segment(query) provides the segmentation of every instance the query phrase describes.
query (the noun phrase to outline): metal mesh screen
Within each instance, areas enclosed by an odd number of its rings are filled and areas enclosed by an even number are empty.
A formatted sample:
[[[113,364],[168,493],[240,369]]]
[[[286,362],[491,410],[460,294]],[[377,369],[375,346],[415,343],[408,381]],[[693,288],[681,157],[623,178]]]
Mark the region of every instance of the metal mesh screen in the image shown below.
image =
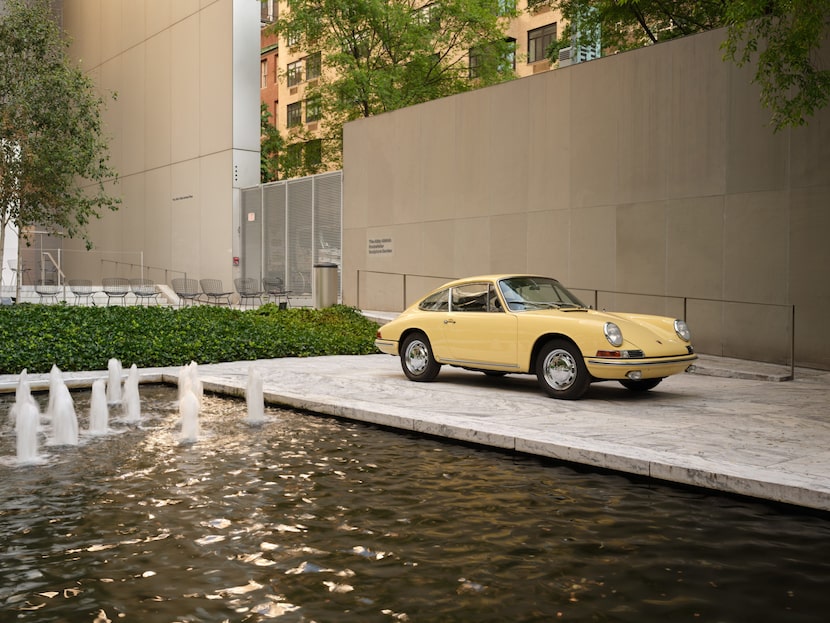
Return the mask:
[[[242,275],[244,277],[251,277],[259,280],[261,268],[260,258],[262,254],[262,228],[263,224],[262,203],[262,194],[259,188],[242,189],[242,255],[240,259]]]
[[[287,216],[288,250],[288,288],[295,294],[311,294],[311,270],[313,262],[312,240],[313,208],[313,181],[309,178],[288,181],[288,207]]]
[[[340,267],[342,242],[342,172],[339,171],[275,183],[243,190],[242,267],[244,276],[259,279],[263,277],[280,277],[294,298],[311,297],[314,263],[333,263]]]
[[[265,220],[264,231],[264,241],[262,261],[264,268],[264,276],[271,277],[277,277],[287,284],[286,230],[286,186],[283,182],[276,185],[270,185],[263,187],[263,199]]]

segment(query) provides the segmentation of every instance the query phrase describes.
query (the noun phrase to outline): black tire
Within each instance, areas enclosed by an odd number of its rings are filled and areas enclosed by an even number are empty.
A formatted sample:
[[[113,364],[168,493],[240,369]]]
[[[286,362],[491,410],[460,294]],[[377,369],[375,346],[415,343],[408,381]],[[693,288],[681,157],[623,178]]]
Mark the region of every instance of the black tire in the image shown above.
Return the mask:
[[[589,386],[591,381],[580,350],[571,342],[560,339],[550,341],[542,347],[538,354],[535,365],[537,380],[540,386],[549,396],[559,399],[572,400],[579,399],[585,392]]]
[[[632,391],[641,392],[649,391],[659,385],[663,378],[654,378],[652,379],[647,379],[635,380],[625,379],[619,381],[624,387]]]
[[[423,333],[418,332],[408,335],[403,342],[400,352],[401,365],[404,373],[410,380],[418,382],[426,382],[434,380],[442,367],[434,358],[429,340]]]

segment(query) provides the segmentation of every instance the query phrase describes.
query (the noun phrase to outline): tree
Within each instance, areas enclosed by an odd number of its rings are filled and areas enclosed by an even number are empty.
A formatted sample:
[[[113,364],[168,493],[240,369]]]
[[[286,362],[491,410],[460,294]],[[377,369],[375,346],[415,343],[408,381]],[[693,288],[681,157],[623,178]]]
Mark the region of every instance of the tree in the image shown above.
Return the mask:
[[[4,250],[6,225],[12,223],[20,233],[33,225],[71,237],[82,237],[91,249],[85,230],[90,218],[97,218],[102,208],[117,209],[120,200],[107,195],[105,184],[118,178],[108,164],[107,142],[103,134],[100,112],[103,102],[88,78],[68,60],[68,46],[51,12],[48,0],[6,0],[6,14],[0,16],[0,258]]]
[[[762,104],[771,111],[771,123],[776,130],[805,125],[809,116],[827,105],[830,96],[830,0],[746,0],[726,3],[725,17],[728,28],[728,37],[722,46],[726,57],[740,66],[752,62],[756,63],[755,81],[760,85]],[[819,53],[823,43],[825,47],[823,65]]]
[[[310,101],[326,130],[321,149],[324,161],[332,161],[342,150],[342,125],[349,120],[371,116],[513,78],[513,43],[504,39],[508,20],[516,15],[515,3],[503,0],[439,0],[427,3],[422,0],[288,0],[289,11],[281,13],[273,29],[294,47],[310,52],[305,69],[317,72],[316,85],[306,87],[306,108]],[[303,71],[303,66],[288,71]]]
[[[284,146],[282,138],[277,129],[270,120],[272,116],[266,105],[262,102],[261,107],[261,183],[266,183],[276,181],[280,179],[280,154],[283,152]]]
[[[554,0],[549,3],[561,12],[567,24],[562,37],[548,50],[550,59],[556,60],[559,50],[573,42],[587,44],[593,32],[600,31],[605,52],[623,51],[721,27],[727,27],[727,36],[722,45],[725,57],[740,66],[756,62],[754,81],[760,85],[762,104],[770,111],[771,124],[776,131],[805,124],[810,116],[827,104],[830,97],[830,70],[822,68],[818,52],[830,33],[830,0],[713,0],[669,2],[665,0]]]

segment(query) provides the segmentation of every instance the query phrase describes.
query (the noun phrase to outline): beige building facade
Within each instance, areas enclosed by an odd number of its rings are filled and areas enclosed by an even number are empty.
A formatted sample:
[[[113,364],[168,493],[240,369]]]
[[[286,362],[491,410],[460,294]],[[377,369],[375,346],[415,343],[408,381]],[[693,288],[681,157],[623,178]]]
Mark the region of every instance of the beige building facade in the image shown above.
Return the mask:
[[[64,242],[62,267],[67,278],[140,277],[140,273],[158,283],[168,283],[175,277],[219,278],[231,287],[234,259],[239,256],[239,189],[259,183],[259,79],[258,75],[260,0],[181,0],[169,1],[101,0],[64,0],[60,4],[63,26],[72,38],[71,56],[79,60],[107,100],[104,122],[111,139],[110,159],[120,178],[113,191],[123,202],[119,212],[107,213],[87,227],[95,248],[91,254],[75,241]],[[117,93],[117,100],[107,99],[109,93]]]
[[[830,109],[820,110],[806,127],[772,133],[749,67],[740,69],[722,60],[723,31],[714,31],[529,77],[347,124],[344,143],[343,302],[363,308],[397,311],[448,278],[492,272],[529,272],[555,276],[599,308],[658,313],[688,318],[699,352],[787,363],[830,369],[830,336],[825,329],[830,299],[830,208]]]

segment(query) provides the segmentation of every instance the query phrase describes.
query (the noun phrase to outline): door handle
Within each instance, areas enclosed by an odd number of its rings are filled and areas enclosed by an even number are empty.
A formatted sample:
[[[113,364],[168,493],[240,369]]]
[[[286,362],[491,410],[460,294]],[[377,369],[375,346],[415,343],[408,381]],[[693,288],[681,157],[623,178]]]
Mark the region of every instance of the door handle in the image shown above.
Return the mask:
[[[449,324],[454,324],[456,323],[454,319],[446,319],[442,322],[446,325]]]

